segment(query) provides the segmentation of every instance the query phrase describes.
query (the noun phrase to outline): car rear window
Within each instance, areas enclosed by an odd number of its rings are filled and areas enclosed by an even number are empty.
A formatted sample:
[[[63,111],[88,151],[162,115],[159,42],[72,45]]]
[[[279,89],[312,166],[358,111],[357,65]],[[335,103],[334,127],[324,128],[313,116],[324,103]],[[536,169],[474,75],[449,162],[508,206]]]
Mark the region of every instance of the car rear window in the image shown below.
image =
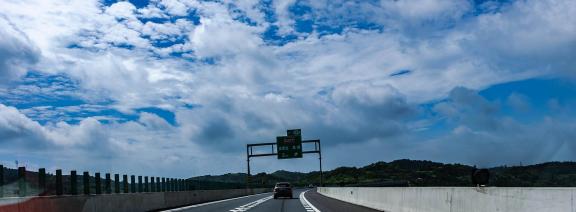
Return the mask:
[[[280,184],[275,185],[278,187],[290,187],[290,184],[282,183]]]

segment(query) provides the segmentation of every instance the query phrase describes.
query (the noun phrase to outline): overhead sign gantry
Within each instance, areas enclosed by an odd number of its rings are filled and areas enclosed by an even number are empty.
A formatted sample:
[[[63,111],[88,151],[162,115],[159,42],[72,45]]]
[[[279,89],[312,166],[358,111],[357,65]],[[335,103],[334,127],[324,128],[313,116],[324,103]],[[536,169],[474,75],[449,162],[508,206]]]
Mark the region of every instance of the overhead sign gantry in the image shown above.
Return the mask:
[[[324,185],[323,184],[322,173],[322,160],[320,140],[302,140],[301,129],[292,129],[287,131],[287,136],[278,136],[276,139],[276,143],[265,143],[247,144],[247,177],[246,182],[247,188],[249,187],[251,174],[250,169],[250,158],[254,157],[275,156],[279,159],[287,159],[302,158],[304,153],[305,154],[317,153],[319,156],[320,186]],[[271,152],[265,153],[258,153],[254,154],[253,149],[255,147],[261,147],[264,146],[270,146]],[[314,150],[303,150],[303,143],[314,143]]]

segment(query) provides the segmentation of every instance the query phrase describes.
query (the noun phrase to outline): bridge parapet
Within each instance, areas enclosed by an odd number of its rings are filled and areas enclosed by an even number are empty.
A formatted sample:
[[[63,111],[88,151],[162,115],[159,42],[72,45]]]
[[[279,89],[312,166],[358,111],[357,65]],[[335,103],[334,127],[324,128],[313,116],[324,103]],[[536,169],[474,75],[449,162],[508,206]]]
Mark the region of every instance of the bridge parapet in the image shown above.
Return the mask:
[[[266,192],[271,190],[263,188],[261,189],[242,189],[220,190],[201,190],[187,191],[165,192],[126,193],[102,195],[73,195],[16,197],[0,198],[0,212],[33,212],[37,211],[50,212],[65,212],[69,211],[88,212],[111,211],[125,212],[132,211],[152,211],[171,208],[237,197]]]
[[[461,211],[470,212],[502,211],[511,212],[540,211],[576,211],[576,200],[573,198],[576,193],[576,188],[530,187],[383,187],[379,188],[373,187],[319,187],[318,192],[326,196],[347,202],[383,211],[404,212],[444,212],[448,211],[457,212]]]

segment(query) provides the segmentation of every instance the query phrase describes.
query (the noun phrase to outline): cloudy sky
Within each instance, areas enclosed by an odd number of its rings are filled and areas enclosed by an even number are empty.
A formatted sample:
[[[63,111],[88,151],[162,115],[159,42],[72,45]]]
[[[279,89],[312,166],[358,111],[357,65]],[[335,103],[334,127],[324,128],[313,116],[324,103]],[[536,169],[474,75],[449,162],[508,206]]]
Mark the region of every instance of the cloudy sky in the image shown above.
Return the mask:
[[[246,0],[242,1],[146,0],[0,0],[0,162],[14,168],[16,160],[31,169],[38,168],[107,172],[179,177],[246,171],[245,144],[271,141],[291,128],[301,128],[304,139],[321,139],[325,169],[341,166],[362,166],[374,162],[407,158],[485,166],[508,164],[528,164],[557,160],[576,160],[576,0],[355,0]],[[253,172],[278,170],[309,171],[318,169],[317,155],[308,155],[303,159],[278,161],[274,157],[253,159]]]

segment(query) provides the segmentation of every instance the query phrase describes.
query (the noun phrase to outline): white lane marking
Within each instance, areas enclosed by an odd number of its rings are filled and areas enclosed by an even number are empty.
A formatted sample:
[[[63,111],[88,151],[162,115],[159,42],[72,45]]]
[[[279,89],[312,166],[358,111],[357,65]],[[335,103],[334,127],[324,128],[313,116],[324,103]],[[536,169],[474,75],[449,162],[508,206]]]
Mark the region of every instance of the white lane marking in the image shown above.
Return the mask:
[[[307,191],[303,192],[300,193],[299,197],[300,201],[306,210],[308,212],[320,212],[320,210],[319,210],[315,207],[306,199],[305,194],[305,193],[309,191],[308,189]]]
[[[175,212],[185,210],[192,208],[200,207],[202,206],[214,204],[228,201],[240,199],[244,198],[251,197],[259,195],[264,195],[262,194],[253,194],[255,195],[251,195],[239,197],[227,199],[210,202],[199,204],[178,208],[162,211],[163,212]]]
[[[231,210],[229,211],[233,212],[243,212],[248,210],[264,202],[273,198],[273,196],[270,196],[263,198],[247,204],[241,206]]]

